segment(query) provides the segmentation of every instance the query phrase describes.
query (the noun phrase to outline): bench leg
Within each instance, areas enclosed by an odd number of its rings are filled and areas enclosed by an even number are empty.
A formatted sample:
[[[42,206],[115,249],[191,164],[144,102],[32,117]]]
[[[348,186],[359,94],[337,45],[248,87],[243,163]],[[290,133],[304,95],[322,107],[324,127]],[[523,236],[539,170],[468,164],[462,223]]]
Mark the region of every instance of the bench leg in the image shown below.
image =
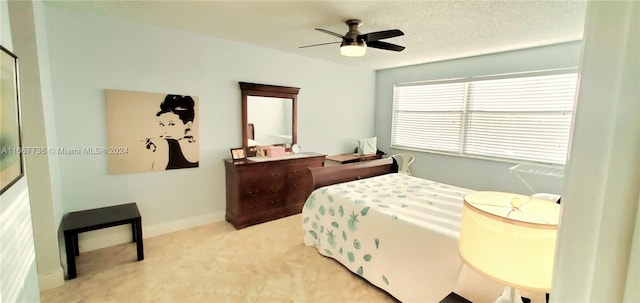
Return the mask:
[[[75,254],[76,247],[77,243],[77,234],[70,232],[64,232],[65,240],[65,244],[67,264],[68,274],[68,279],[72,279],[76,278]]]
[[[137,240],[137,235],[136,224],[138,223],[132,223],[132,242],[136,242]]]
[[[134,222],[136,223],[132,224],[135,229],[134,234],[136,240],[138,261],[144,260],[143,241],[142,229],[141,218],[139,218]]]
[[[78,234],[74,234],[73,236],[72,234],[73,244],[74,252],[75,256],[79,256],[79,247]]]

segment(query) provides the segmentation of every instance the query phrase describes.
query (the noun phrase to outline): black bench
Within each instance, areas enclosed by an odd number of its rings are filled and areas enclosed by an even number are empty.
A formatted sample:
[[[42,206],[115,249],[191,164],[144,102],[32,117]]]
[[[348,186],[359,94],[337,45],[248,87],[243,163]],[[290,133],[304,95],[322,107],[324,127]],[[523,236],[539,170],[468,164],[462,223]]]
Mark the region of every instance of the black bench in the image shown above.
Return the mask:
[[[76,272],[75,257],[79,255],[78,238],[78,234],[84,232],[126,224],[132,224],[132,234],[133,242],[137,243],[137,258],[139,262],[144,259],[142,230],[140,213],[135,202],[119,205],[87,210],[68,213],[63,219],[63,224],[68,272],[68,279],[73,279],[77,276]]]

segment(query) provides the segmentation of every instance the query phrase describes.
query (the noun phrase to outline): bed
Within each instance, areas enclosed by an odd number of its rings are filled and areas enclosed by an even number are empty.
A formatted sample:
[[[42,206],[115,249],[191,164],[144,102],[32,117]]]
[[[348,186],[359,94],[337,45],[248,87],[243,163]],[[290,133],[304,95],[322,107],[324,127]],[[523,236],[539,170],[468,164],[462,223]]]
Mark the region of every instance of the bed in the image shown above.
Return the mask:
[[[333,258],[355,273],[404,302],[437,302],[448,294],[447,287],[424,287],[428,285],[455,283],[461,264],[456,251],[463,196],[470,190],[396,173],[390,173],[363,178],[359,175],[355,180],[321,187],[313,191],[306,201],[302,211],[304,243],[317,248],[320,254]],[[426,289],[443,289],[437,293],[424,293]],[[437,274],[425,275],[426,269]],[[323,174],[322,169],[314,172]],[[357,165],[348,168],[356,169]]]
[[[303,206],[302,215],[303,238],[306,245],[315,247],[321,255],[335,259],[351,271],[403,302],[438,302],[453,290],[465,295],[491,302],[501,293],[502,286],[477,275],[464,266],[458,254],[458,243],[463,197],[472,190],[397,173],[396,160],[384,159],[337,166],[310,169],[314,189]]]

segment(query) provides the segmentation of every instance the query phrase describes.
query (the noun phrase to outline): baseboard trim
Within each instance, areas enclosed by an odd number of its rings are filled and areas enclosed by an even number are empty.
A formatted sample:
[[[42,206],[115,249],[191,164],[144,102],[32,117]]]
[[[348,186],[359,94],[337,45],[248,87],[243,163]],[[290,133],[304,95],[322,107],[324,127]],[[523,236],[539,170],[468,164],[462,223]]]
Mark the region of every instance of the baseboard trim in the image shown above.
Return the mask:
[[[223,221],[225,220],[225,211],[220,211],[222,212],[217,212],[195,217],[155,225],[145,228],[143,223],[143,232],[144,238],[156,236],[173,232],[195,227],[212,223]]]
[[[79,252],[85,252],[130,242],[132,241],[131,227],[128,225],[123,225],[79,234],[78,238]],[[147,238],[182,230],[216,222],[223,221],[225,217],[225,212],[216,212],[208,214],[149,226],[145,226],[143,217],[143,238]]]
[[[65,282],[64,277],[64,269],[60,266],[54,271],[49,273],[39,274],[38,273],[39,290],[42,291],[62,286]]]

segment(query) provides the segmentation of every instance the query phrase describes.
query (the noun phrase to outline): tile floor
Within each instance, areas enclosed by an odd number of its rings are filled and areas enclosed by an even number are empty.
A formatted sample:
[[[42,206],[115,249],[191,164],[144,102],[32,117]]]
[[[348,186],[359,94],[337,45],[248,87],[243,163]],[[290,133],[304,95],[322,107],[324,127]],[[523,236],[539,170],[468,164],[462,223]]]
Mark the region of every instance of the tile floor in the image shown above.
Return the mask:
[[[335,261],[320,255],[315,248],[305,246],[302,242],[301,219],[300,214],[235,231],[228,222],[219,222],[169,234],[145,239],[145,261],[136,262],[135,243],[129,243],[80,254],[76,259],[78,274],[76,279],[65,282],[64,286],[40,292],[42,303],[62,302],[66,303],[75,302],[253,302],[257,303],[278,302],[399,302],[391,296],[352,273]]]

